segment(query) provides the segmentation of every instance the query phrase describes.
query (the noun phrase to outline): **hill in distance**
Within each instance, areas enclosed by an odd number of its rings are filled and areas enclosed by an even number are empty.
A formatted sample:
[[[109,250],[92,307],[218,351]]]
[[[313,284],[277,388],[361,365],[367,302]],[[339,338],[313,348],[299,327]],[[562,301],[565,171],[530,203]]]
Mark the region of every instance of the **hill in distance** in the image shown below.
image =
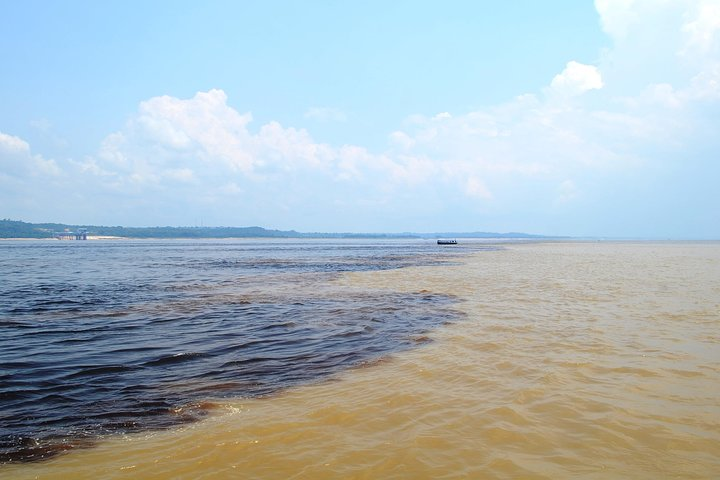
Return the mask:
[[[508,238],[531,239],[552,238],[544,236],[521,233],[459,232],[417,233],[402,233],[398,234],[386,233],[304,233],[291,230],[287,231],[268,229],[256,226],[246,227],[141,227],[74,225],[55,223],[29,223],[15,220],[3,219],[0,223],[0,238],[32,238],[36,239],[53,238],[56,233],[85,229],[89,236],[134,238],[138,239],[157,238],[178,238],[182,239],[203,238],[389,238]]]

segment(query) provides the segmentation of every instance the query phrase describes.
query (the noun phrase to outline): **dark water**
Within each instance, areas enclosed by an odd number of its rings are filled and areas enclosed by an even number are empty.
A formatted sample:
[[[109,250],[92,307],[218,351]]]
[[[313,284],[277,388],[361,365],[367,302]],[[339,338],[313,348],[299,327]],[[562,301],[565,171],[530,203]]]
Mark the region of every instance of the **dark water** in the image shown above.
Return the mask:
[[[389,353],[415,345],[425,331],[456,317],[450,297],[421,292],[414,294],[362,291],[333,285],[332,278],[340,272],[394,268],[452,261],[463,249],[444,249],[429,242],[299,241],[137,241],[57,242],[3,242],[0,250],[0,462],[40,460],[64,450],[88,444],[103,434],[166,427],[200,418],[213,406],[212,399],[269,395],[285,388],[316,380],[346,368],[373,361]]]

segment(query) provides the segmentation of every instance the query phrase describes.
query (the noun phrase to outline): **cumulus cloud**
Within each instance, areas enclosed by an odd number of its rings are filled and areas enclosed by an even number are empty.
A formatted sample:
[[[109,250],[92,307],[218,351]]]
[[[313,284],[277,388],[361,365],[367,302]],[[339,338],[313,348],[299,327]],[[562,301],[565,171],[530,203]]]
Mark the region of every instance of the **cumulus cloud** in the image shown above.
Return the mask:
[[[252,114],[233,107],[224,91],[217,88],[186,99],[161,95],[141,102],[135,115],[117,131],[106,136],[98,150],[87,157],[62,163],[32,153],[26,141],[0,132],[0,171],[7,177],[64,176],[93,185],[95,197],[112,195],[114,199],[153,199],[116,202],[139,211],[179,209],[191,210],[199,204],[227,212],[239,212],[232,222],[271,224],[279,211],[317,212],[341,208],[347,218],[381,213],[381,206],[391,212],[415,212],[419,218],[438,207],[437,197],[459,199],[457,210],[469,216],[479,206],[498,215],[524,209],[570,208],[581,196],[577,185],[582,185],[582,201],[590,201],[595,178],[616,179],[632,171],[653,172],[654,164],[675,156],[689,162],[682,148],[697,142],[711,129],[704,118],[713,117],[720,99],[719,20],[716,2],[685,3],[679,0],[596,0],[602,26],[614,43],[594,64],[573,60],[534,92],[524,93],[503,103],[477,110],[413,115],[387,136],[387,147],[373,150],[358,144],[331,145],[316,141],[308,130],[272,121],[255,126]],[[348,117],[334,108],[316,107],[306,111],[305,118],[316,121],[345,121]],[[596,195],[607,195],[607,189],[597,188]]]
[[[21,138],[0,132],[0,174],[17,177],[57,176],[61,174],[61,170],[53,159],[44,159],[43,156],[31,153],[29,144]]]
[[[587,65],[574,61],[569,61],[562,72],[554,77],[550,86],[553,92],[562,95],[568,95],[572,96],[579,95],[590,90],[599,89],[603,87],[603,83],[601,75],[597,67],[591,65]]]
[[[6,155],[28,155],[30,150],[29,145],[23,140],[18,137],[10,135],[0,132],[0,152]]]
[[[168,181],[189,183],[196,182],[219,189],[230,179],[238,185],[282,181],[289,175],[315,175],[327,182],[354,182],[370,188],[388,189],[388,184],[416,185],[437,176],[465,181],[446,162],[439,162],[422,152],[407,155],[400,152],[372,153],[362,146],[350,145],[336,147],[316,142],[306,130],[287,127],[273,121],[259,127],[256,133],[250,131],[252,114],[239,112],[227,104],[227,97],[222,90],[201,91],[189,100],[166,96],[153,98],[141,103],[137,115],[130,119],[124,129],[107,136],[97,154],[78,164],[87,173],[96,175],[110,186],[121,189],[139,185],[160,185]],[[399,130],[390,136],[399,149],[409,151],[417,142]],[[430,121],[448,121],[452,117],[446,113],[434,117]],[[424,141],[428,141],[429,134],[421,129],[417,134]],[[467,190],[475,196],[481,191],[478,186]]]
[[[686,20],[681,29],[686,36],[685,47],[681,50],[684,52],[696,51],[703,55],[717,54],[720,41],[720,5],[717,1],[705,0],[697,3],[694,11],[686,15]]]
[[[698,78],[695,82],[708,78],[717,67],[720,57],[720,4],[715,0],[596,0],[595,4],[604,30],[612,40],[614,46],[604,52],[599,66],[602,72],[604,82],[615,91],[630,95],[636,95],[649,84],[670,83],[677,91],[688,87],[694,77]]]
[[[241,113],[227,104],[227,97],[224,91],[216,89],[206,92],[198,92],[192,99],[183,99],[167,96],[155,97],[141,103],[137,115],[130,119],[123,129],[106,137],[97,156],[87,160],[82,167],[103,176],[112,175],[119,183],[158,183],[166,179],[185,182],[196,180],[224,182],[228,176],[242,178],[259,178],[303,167],[323,168],[333,157],[330,147],[314,142],[305,129],[286,128],[274,121],[260,127],[259,132],[253,134],[249,129],[252,119],[251,113]]]
[[[600,16],[600,21],[604,31],[613,38],[621,40],[625,39],[632,28],[635,24],[642,21],[643,19],[638,10],[638,6],[643,2],[636,0],[595,0],[595,7]],[[650,0],[653,2],[660,2],[665,0]]]
[[[389,137],[390,141],[394,146],[404,150],[410,148],[414,146],[415,142],[410,136],[405,133],[401,131],[396,131],[391,133]]]
[[[681,93],[683,96],[692,100],[716,100],[720,99],[720,62],[707,68],[692,78],[690,86],[686,91]]]

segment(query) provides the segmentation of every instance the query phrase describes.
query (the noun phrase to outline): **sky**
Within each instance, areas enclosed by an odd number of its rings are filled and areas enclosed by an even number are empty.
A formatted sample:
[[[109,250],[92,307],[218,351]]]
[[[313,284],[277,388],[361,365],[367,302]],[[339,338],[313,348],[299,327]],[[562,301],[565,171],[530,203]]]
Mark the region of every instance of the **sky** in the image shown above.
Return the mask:
[[[534,234],[604,237],[720,239],[720,15],[720,0],[386,1],[158,1],[0,0],[0,218],[37,222],[137,226],[256,226],[312,232],[525,232]]]

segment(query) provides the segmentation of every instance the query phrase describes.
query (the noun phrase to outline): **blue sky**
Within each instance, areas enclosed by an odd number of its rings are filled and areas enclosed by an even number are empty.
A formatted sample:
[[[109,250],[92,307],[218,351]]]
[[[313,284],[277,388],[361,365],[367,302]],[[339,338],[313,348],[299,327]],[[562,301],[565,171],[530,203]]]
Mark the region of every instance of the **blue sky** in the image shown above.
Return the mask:
[[[0,8],[0,217],[34,221],[134,225],[252,225],[306,231],[520,231],[557,235],[671,238],[720,238],[720,165],[720,1],[621,0],[526,2],[503,2],[329,2],[260,2],[4,1]]]

